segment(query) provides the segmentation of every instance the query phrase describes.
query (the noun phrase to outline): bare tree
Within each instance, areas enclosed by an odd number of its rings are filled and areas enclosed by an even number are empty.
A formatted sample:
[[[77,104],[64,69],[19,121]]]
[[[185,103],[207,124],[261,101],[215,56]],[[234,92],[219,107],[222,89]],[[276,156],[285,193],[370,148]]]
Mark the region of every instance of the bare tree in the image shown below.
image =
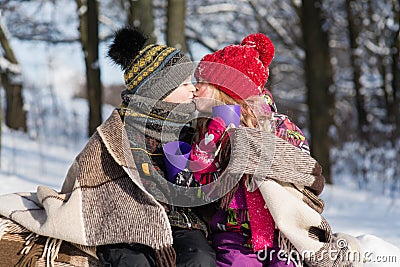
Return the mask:
[[[100,77],[99,56],[98,45],[99,47],[98,26],[98,9],[97,0],[77,0],[77,4],[80,21],[79,29],[82,48],[85,58],[86,74],[87,90],[87,94],[89,105],[89,113],[88,136],[92,135],[96,130],[96,129],[102,122],[102,86]]]
[[[156,38],[154,34],[154,26],[153,5],[152,0],[128,0],[129,7],[128,18],[128,24],[135,27],[138,27],[149,37],[148,42],[151,43],[156,43]]]
[[[355,0],[346,0],[346,8],[348,19],[348,29],[350,46],[351,60],[353,72],[353,80],[354,88],[356,95],[355,99],[357,112],[358,130],[360,137],[365,140],[366,136],[365,131],[368,124],[367,117],[367,113],[365,109],[364,97],[361,91],[362,87],[361,80],[361,62],[360,53],[357,52],[360,48],[357,42],[358,37],[359,39],[359,34],[362,30],[362,20],[360,16],[361,11]]]
[[[324,175],[328,183],[331,183],[331,167],[330,158],[331,140],[329,136],[329,129],[333,122],[332,115],[333,97],[329,91],[332,84],[332,67],[330,61],[330,54],[328,42],[328,34],[322,27],[324,21],[322,13],[320,0],[302,0],[302,17],[303,37],[305,45],[305,74],[307,89],[307,101],[309,109],[309,119],[311,138],[311,151],[313,155],[321,164],[324,170]]]
[[[392,46],[392,89],[393,103],[390,105],[389,114],[392,114],[395,127],[394,132],[394,137],[399,139],[400,135],[400,34],[399,36],[400,31],[399,25],[396,30],[393,35]],[[400,0],[396,0],[398,1],[393,1],[393,10],[398,12],[395,12],[395,20],[398,26],[400,23],[400,16],[399,12],[400,6]]]
[[[183,51],[187,51],[186,41],[185,28],[185,21],[186,5],[185,0],[168,0],[167,21],[167,45],[170,46],[175,47]]]
[[[0,77],[1,83],[5,89],[6,99],[6,112],[5,121],[6,125],[12,129],[27,131],[26,116],[26,112],[23,108],[23,99],[22,92],[23,88],[22,83],[22,76],[20,70],[20,66],[18,61],[9,42],[6,29],[4,25],[0,23],[0,44],[4,51],[4,57],[0,57]]]

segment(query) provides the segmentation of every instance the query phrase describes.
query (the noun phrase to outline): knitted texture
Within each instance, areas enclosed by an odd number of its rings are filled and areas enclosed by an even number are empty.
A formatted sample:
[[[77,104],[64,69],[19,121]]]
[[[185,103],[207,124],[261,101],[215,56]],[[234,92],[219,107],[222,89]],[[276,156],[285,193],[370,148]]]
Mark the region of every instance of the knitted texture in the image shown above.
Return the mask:
[[[248,204],[249,213],[251,221],[251,227],[253,239],[252,239],[254,251],[259,251],[264,249],[273,245],[275,224],[271,215],[268,209],[265,209],[265,202],[259,190],[258,189],[253,192],[246,191],[246,197]],[[283,114],[273,113],[272,120],[274,123],[274,127],[275,135],[283,139],[306,152],[309,153],[308,143],[302,131],[292,122],[291,122],[287,116]],[[267,97],[265,103],[273,107],[275,106],[269,104],[273,101],[272,96],[269,99],[267,94]],[[305,190],[310,198],[314,200],[316,196],[306,189]],[[266,112],[272,112],[271,108]],[[313,201],[309,201],[311,207]],[[309,198],[304,199],[308,201]]]
[[[195,109],[194,103],[177,104],[159,101],[135,95],[130,97],[129,102],[129,107],[119,113],[124,114],[124,123],[137,169],[142,178],[142,182],[151,194],[166,207],[170,225],[174,227],[200,229],[207,235],[207,227],[194,212],[187,208],[175,207],[164,203],[168,203],[167,198],[173,197],[173,183],[168,183],[165,177],[165,170],[163,146],[166,143],[177,140],[191,142],[194,129],[190,127],[190,122],[194,115]]]
[[[324,186],[325,179],[322,175],[322,169],[318,162],[307,153],[294,146],[290,143],[278,137],[271,133],[261,131],[256,129],[246,128],[234,128],[232,143],[232,156],[227,168],[231,174],[252,174],[255,179],[260,178],[262,181],[266,177],[280,181],[287,182],[295,181],[298,183],[308,187],[319,196]]]
[[[59,267],[71,267],[75,266],[86,267],[100,267],[101,265],[96,255],[96,247],[81,246],[57,239],[36,235],[25,228],[17,224],[12,221],[0,216],[0,229],[3,224],[7,226],[3,234],[0,234],[0,267],[7,267],[12,266],[27,267],[31,266],[44,267],[50,266]]]
[[[144,96],[155,99],[163,99],[167,96],[193,73],[193,65],[188,58],[183,53],[176,49],[162,45],[150,45],[140,51],[139,55],[133,60],[131,65],[124,71],[124,78],[127,89],[123,94],[129,93]]]
[[[273,246],[275,226],[273,219],[268,209],[265,208],[265,202],[259,190],[252,192],[245,190],[246,199],[247,203],[247,207],[250,219],[250,227],[252,235],[252,246],[254,251],[259,251],[264,250]]]
[[[269,76],[269,67],[274,55],[274,46],[270,39],[266,36],[260,33],[256,33],[245,37],[240,45],[230,45],[211,54],[204,56],[195,71],[195,76],[198,81],[205,81],[213,84],[232,97],[236,99],[245,99],[252,96],[261,94]]]
[[[195,141],[192,145],[192,149],[190,155],[190,165],[189,167],[193,174],[194,179],[202,185],[207,184],[207,182],[201,178],[205,178],[203,174],[213,172],[217,172],[218,168],[216,165],[217,164],[217,160],[214,155],[217,149],[217,144],[220,143],[221,139],[226,128],[224,121],[219,117],[215,117],[217,118],[210,119],[207,125],[207,131],[203,133],[200,137],[201,142],[197,143]]]
[[[168,218],[163,206],[156,201],[153,196],[146,191],[140,179],[129,145],[129,141],[119,114],[115,110],[112,115],[102,124],[91,138],[86,146],[76,158],[67,175],[60,193],[40,185],[36,193],[12,194],[0,196],[0,214],[9,218],[35,233],[87,246],[117,243],[139,243],[147,245],[155,249],[158,261],[163,262],[160,266],[172,266],[175,261],[172,246],[172,233]]]
[[[181,132],[185,127],[189,127],[191,122],[194,118],[195,110],[195,105],[193,102],[189,103],[182,103],[178,104],[161,101],[137,95],[128,95],[124,96],[124,103],[129,103],[127,106],[120,109],[120,114],[124,116],[124,120],[125,128],[132,147],[133,142],[135,146],[145,149],[144,137],[151,137],[159,141],[163,145],[168,142],[179,140],[190,142],[192,137],[182,136],[186,131]],[[143,139],[139,140],[136,136],[129,136],[135,132],[142,133]]]
[[[348,247],[342,247],[338,244],[339,239],[335,238],[328,223],[321,215],[323,208],[323,202],[318,196],[324,188],[324,179],[321,166],[306,152],[273,134],[254,129],[244,128],[235,128],[232,137],[232,158],[225,172],[229,172],[235,167],[232,174],[239,173],[252,174],[265,201],[266,206],[272,216],[279,231],[279,247],[291,255],[300,257],[291,258],[298,263],[304,262],[311,267],[361,266],[362,262],[352,259],[347,260],[346,252],[360,253],[359,243],[353,237],[346,235],[340,235],[347,243]],[[329,255],[329,251],[338,251],[334,260]],[[304,252],[311,251],[315,252],[315,257]],[[268,153],[267,163],[263,160]],[[274,144],[266,147],[265,143]]]
[[[193,69],[193,65],[189,58],[178,49],[164,45],[156,44],[150,44],[145,46],[147,39],[142,33],[135,29],[123,28],[115,33],[114,39],[109,48],[108,56],[124,70],[124,78],[126,89],[122,94],[136,94],[155,99],[163,99],[191,75]]]

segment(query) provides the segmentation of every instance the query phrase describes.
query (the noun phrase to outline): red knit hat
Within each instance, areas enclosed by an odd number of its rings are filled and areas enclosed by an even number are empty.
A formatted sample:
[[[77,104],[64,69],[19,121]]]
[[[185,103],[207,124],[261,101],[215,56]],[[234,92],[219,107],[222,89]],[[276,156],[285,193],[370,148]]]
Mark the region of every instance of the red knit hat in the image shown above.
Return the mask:
[[[236,99],[245,99],[251,96],[258,95],[262,92],[264,86],[268,80],[269,72],[269,67],[274,55],[274,48],[273,44],[269,38],[263,34],[259,33],[254,33],[244,38],[240,45],[230,45],[211,54],[204,56],[196,69],[195,76],[198,81],[205,81],[213,84],[232,97]]]

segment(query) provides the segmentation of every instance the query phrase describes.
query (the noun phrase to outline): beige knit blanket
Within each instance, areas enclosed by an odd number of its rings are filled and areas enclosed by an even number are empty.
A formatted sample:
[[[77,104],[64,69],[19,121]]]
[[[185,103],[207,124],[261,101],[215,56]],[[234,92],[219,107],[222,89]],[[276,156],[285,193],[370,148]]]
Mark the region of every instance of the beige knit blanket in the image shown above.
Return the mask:
[[[118,112],[114,111],[110,117],[100,126],[80,154],[78,154],[68,172],[60,193],[46,186],[38,186],[37,191],[33,193],[15,193],[0,196],[0,215],[10,219],[36,234],[66,241],[86,246],[94,246],[113,243],[141,243],[154,248],[159,258],[168,257],[173,254],[172,246],[172,234],[167,215],[163,207],[144,189],[139,177],[129,146],[129,141]]]
[[[324,203],[318,196],[324,189],[324,178],[322,174],[322,169],[318,162],[308,154],[282,139],[270,133],[248,128],[239,128],[233,133],[232,146],[232,154],[235,158],[230,163],[229,171],[234,172],[232,176],[238,173],[251,174],[252,180],[247,182],[247,188],[253,190],[258,187],[281,235],[280,242],[280,247],[287,252],[289,257],[300,265],[304,262],[310,267],[363,266],[363,260],[360,245],[356,238],[342,233],[333,234],[329,224],[322,215]]]

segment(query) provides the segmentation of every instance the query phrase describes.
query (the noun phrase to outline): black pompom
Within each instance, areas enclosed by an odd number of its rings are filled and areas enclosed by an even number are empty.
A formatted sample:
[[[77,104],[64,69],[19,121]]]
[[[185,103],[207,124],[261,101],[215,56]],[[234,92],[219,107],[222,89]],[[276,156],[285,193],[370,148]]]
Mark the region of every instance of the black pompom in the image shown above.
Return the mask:
[[[109,46],[108,55],[115,63],[121,66],[124,71],[133,59],[139,52],[144,46],[147,40],[147,39],[141,31],[135,28],[126,27],[116,31],[114,39],[111,45]]]

